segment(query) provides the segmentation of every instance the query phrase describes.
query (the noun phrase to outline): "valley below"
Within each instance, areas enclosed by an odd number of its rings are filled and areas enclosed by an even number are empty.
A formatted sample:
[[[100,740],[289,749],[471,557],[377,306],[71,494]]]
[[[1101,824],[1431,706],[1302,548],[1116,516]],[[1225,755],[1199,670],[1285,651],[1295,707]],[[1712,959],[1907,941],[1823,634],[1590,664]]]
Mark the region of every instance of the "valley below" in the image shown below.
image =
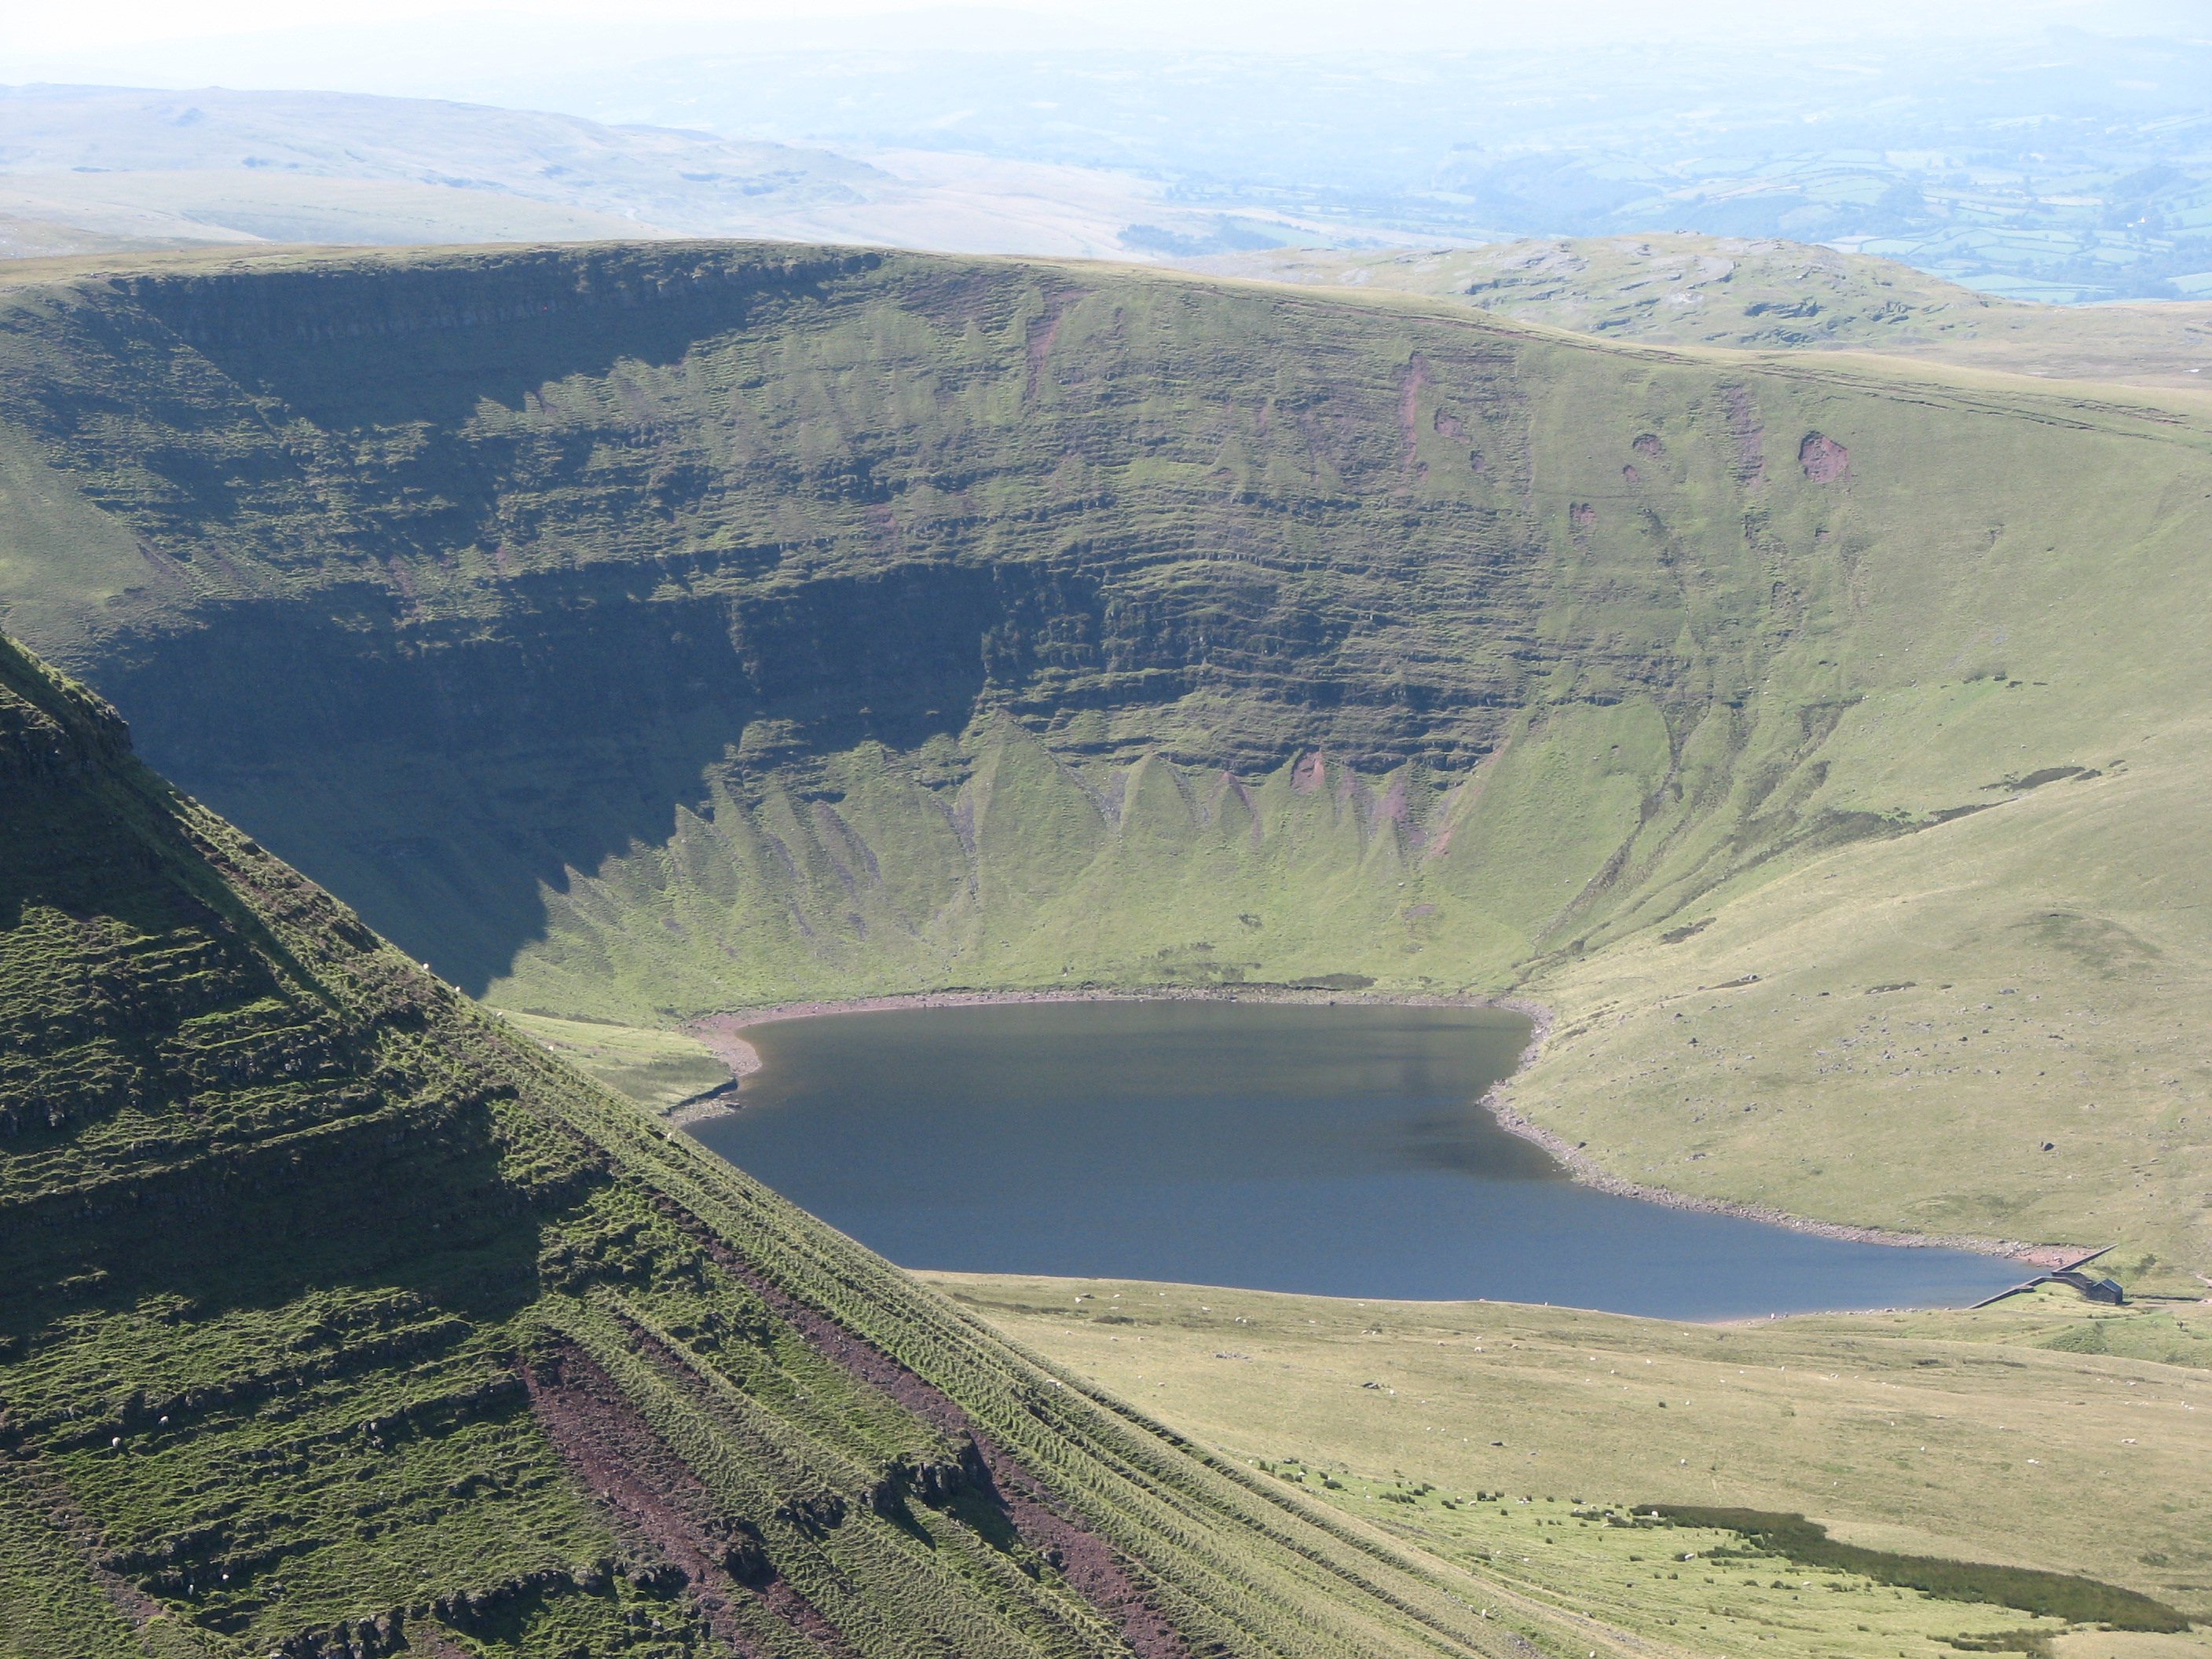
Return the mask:
[[[1243,277],[1088,263],[670,238],[544,247],[115,251],[0,267],[0,1653],[48,1659],[437,1659],[1416,1656],[2201,1659],[2208,1590],[2203,1304],[2212,1282],[2212,947],[2204,854],[2212,409],[2194,388],[1999,372],[2026,359],[1954,352],[1952,297],[1917,295],[1916,356],[1875,354],[1886,298],[1821,277],[1850,335],[1805,343],[1553,325],[1642,305],[1601,266],[1527,319],[1469,302],[1470,263],[1341,287],[1342,267]],[[1958,1243],[2097,1261],[2124,1305],[2056,1287],[1958,1312],[2027,1268]],[[1235,1025],[1276,1070],[1240,1096],[1197,1035]]]
[[[2099,1249],[2156,1289],[2190,1290],[2207,1261],[2201,1000],[2209,969],[2193,823],[2204,720],[2201,557],[2212,430],[2193,394],[2049,388],[1888,359],[1600,343],[1420,297],[1296,293],[1137,270],[725,243],[453,253],[179,255],[114,278],[18,261],[7,280],[5,623],[125,708],[146,753],[457,986],[517,1015],[665,1031],[734,1008],[935,990],[1345,984],[1385,995],[1512,995],[1550,1011],[1545,1047],[1507,1091],[1513,1110],[1615,1179],[1839,1224]]]

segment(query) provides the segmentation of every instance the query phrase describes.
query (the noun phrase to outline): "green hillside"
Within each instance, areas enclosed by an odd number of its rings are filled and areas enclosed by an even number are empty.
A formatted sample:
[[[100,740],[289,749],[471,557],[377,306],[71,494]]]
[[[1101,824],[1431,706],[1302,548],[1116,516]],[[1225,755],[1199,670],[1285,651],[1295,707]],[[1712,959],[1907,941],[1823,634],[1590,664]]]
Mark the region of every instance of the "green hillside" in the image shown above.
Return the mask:
[[[2150,1304],[2100,1309],[2060,1285],[1978,1310],[1803,1316],[1715,1326],[1511,1304],[1383,1302],[1117,1281],[925,1275],[1026,1346],[1078,1368],[1196,1439],[1399,1529],[1559,1604],[1710,1652],[1892,1659],[1900,1650],[1970,1632],[2055,1635],[2057,1627],[1963,1597],[1899,1597],[1892,1585],[1826,1582],[1818,1595],[1751,1595],[1731,1567],[1721,1589],[1674,1558],[1725,1541],[1577,1527],[1568,1511],[1690,1504],[1808,1515],[1843,1542],[1902,1554],[2086,1576],[2169,1604],[2201,1624],[2191,1659],[2212,1651],[2212,1309]],[[1502,1516],[1474,1493],[1539,1499]],[[1776,1589],[1773,1563],[1755,1567],[1758,1590]]]
[[[462,988],[521,1012],[652,1027],[763,1002],[937,988],[1371,982],[1377,992],[1518,993],[1556,1013],[1550,1044],[1514,1089],[1519,1109],[1614,1178],[1859,1225],[2124,1247],[2118,1261],[2142,1285],[2212,1270],[2208,1220],[2201,838],[2212,423],[2193,396],[2060,387],[1861,357],[1734,354],[1600,343],[1419,298],[1322,294],[1128,270],[730,244],[656,246],[15,266],[0,295],[0,596],[8,625],[118,702],[157,763]]]
[[[1528,1644],[1469,1607],[1477,1583],[1200,1454],[1073,1376],[1030,1360],[966,1314],[538,1051],[374,938],[350,912],[137,763],[112,710],[0,641],[0,1652],[15,1659],[336,1659],[336,1656],[771,1656],[912,1659],[916,1656],[1506,1656]],[[1564,1653],[1540,1618],[1519,1625]]]
[[[1663,233],[1626,236],[1528,239],[1479,247],[1352,252],[1322,248],[1280,248],[1179,261],[1188,268],[1223,276],[1420,295],[1455,300],[1514,319],[1614,339],[1753,349],[1867,349],[2003,372],[2194,389],[2212,363],[2212,302],[2166,301],[2075,306],[2010,301],[1931,276],[1894,260],[1769,238]]]
[[[1773,239],[1656,233],[1649,235],[1516,240],[1474,248],[1358,250],[1279,248],[1214,256],[1187,264],[1211,274],[1450,297],[1511,318],[1607,337],[1636,337],[1662,343],[1754,349],[1869,346],[1885,350],[1960,340],[2061,307],[2009,302],[1891,261]]]

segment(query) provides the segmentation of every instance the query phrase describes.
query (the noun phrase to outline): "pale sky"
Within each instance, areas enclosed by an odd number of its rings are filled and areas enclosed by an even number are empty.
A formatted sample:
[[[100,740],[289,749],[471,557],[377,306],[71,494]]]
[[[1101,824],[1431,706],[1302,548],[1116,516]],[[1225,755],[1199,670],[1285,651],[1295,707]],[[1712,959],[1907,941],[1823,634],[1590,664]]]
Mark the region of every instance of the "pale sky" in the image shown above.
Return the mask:
[[[944,0],[521,0],[517,3],[463,7],[423,0],[82,0],[63,5],[42,0],[0,0],[0,16],[11,51],[97,51],[105,46],[318,27],[428,24],[460,14],[498,12],[600,24],[642,20],[739,21],[771,18],[816,18],[921,10],[941,6]],[[1053,4],[1051,1],[998,0],[1006,9],[1083,15],[1089,9]]]
[[[943,0],[514,0],[464,8],[419,0],[0,0],[0,63],[50,53],[82,58],[154,42],[361,29],[437,34],[454,23],[503,13],[526,29],[532,20],[562,20],[588,33],[687,22],[727,27],[775,20],[787,27],[896,13],[942,12],[972,21],[991,11],[1023,13],[1104,43],[1126,33],[1254,47],[1474,46],[1486,39],[1522,42],[1534,27],[1562,42],[1580,36],[1715,35],[1804,27],[1808,10],[1761,0],[1389,0],[1358,6],[1329,0],[1004,0],[988,6],[946,6]],[[1850,33],[1998,27],[2026,21],[2095,21],[2099,15],[2134,13],[2185,20],[2191,10],[2212,16],[2212,0],[1856,0],[1815,11],[1814,27]],[[866,45],[866,27],[852,29],[851,43]]]

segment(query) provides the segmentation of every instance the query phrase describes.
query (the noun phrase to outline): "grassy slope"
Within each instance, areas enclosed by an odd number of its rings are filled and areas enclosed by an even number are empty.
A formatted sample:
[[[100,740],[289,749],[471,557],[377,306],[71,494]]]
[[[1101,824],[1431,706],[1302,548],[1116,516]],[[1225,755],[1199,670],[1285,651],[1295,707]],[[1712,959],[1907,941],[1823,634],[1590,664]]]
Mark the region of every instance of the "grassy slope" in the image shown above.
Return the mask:
[[[2160,1598],[2202,1619],[2211,1614],[2212,1306],[2100,1310],[2055,1289],[1973,1313],[1833,1316],[1718,1328],[1514,1304],[1373,1303],[1139,1283],[928,1274],[1018,1341],[1139,1401],[1194,1437],[1248,1461],[1303,1461],[1309,1491],[1328,1474],[1346,1487],[1323,1495],[1368,1516],[1398,1519],[1433,1547],[1499,1565],[1551,1600],[1693,1648],[1759,1641],[1794,1655],[1855,1653],[1874,1659],[1961,1632],[2025,1628],[2033,1621],[2000,1608],[1900,1599],[1887,1589],[1829,1590],[1792,1607],[1792,1594],[1752,1595],[1729,1573],[1730,1618],[1712,1618],[1702,1571],[1654,1582],[1653,1563],[1706,1542],[1568,1528],[1534,1553],[1528,1513],[1443,1510],[1439,1499],[1488,1492],[1561,1500],[1542,1515],[1555,1525],[1574,1499],[1617,1508],[1656,1501],[1794,1511],[1826,1522],[1838,1539],[1871,1547],[2085,1574]],[[1400,1479],[1438,1489],[1417,1510],[1374,1498]]]
[[[1468,1583],[1187,1452],[1142,1416],[1040,1368],[951,1305],[525,1043],[375,939],[346,909],[133,761],[112,712],[0,641],[0,1652],[28,1659],[243,1659],[246,1655],[855,1655],[1406,1654],[1504,1651],[1460,1599]],[[855,1335],[908,1369],[895,1376],[853,1355]],[[1066,1518],[1058,1534],[1021,1497],[1031,1486]]]
[[[735,1079],[729,1067],[698,1040],[672,1031],[508,1012],[501,1017],[568,1064],[650,1109],[667,1114],[700,1096],[726,1087]]]
[[[672,246],[575,252],[154,261],[146,276],[9,287],[1,583],[10,621],[124,700],[157,758],[447,975],[514,1009],[653,1025],[741,1004],[941,986],[1203,983],[1359,975],[1389,990],[1522,989],[1562,1014],[1517,1103],[1622,1175],[1844,1220],[2126,1246],[2130,1271],[2206,1270],[2203,1038],[2187,1020],[2207,948],[2194,845],[2212,428],[2192,398],[2055,389],[1858,356],[1747,356],[1602,345],[1410,298],[1306,295],[1139,271],[787,249]],[[2028,1079],[2012,1005],[2065,1016],[2069,1069]]]
[[[2201,860],[2167,866],[2166,848],[2195,843],[2200,731],[2145,732],[2129,767],[2097,780],[2048,786],[2002,809],[1858,854],[1830,856],[1714,913],[1713,926],[1677,945],[1654,941],[1557,974],[1545,993],[1565,1022],[1540,1064],[1515,1086],[1516,1099],[1604,1168],[1648,1184],[1928,1231],[1961,1231],[2124,1244],[2111,1266],[2135,1281],[2166,1258],[2201,1270],[2212,1247],[2205,1184],[2207,1052],[2195,1035],[2212,970],[2188,911],[2206,902]],[[1881,1147],[1971,1147],[1959,1161],[1881,1157]],[[1755,985],[1698,994],[1752,975]]]
[[[2073,307],[2004,301],[1887,260],[1785,241],[1674,234],[1621,237],[1522,240],[1479,249],[1365,252],[1289,248],[1185,261],[1189,268],[1224,276],[1454,298],[1514,319],[1613,338],[1750,349],[1870,349],[1994,371],[2185,388],[2202,386],[2201,371],[2212,368],[2212,303],[2172,302]]]

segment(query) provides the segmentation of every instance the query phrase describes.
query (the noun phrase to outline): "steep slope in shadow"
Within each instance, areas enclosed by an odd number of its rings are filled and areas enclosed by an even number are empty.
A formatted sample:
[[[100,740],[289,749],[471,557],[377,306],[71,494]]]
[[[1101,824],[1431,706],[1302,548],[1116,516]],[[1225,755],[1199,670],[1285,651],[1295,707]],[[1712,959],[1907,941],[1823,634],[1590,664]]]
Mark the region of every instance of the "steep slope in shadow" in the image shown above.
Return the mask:
[[[1188,1449],[1126,1409],[1035,1364],[941,1299],[498,1029],[369,933],[347,910],[137,763],[112,712],[0,641],[0,1266],[10,1287],[0,1333],[0,1630],[50,1656],[448,1653],[457,1632],[477,1652],[799,1655],[1504,1654],[1505,1646],[1433,1569]]]

